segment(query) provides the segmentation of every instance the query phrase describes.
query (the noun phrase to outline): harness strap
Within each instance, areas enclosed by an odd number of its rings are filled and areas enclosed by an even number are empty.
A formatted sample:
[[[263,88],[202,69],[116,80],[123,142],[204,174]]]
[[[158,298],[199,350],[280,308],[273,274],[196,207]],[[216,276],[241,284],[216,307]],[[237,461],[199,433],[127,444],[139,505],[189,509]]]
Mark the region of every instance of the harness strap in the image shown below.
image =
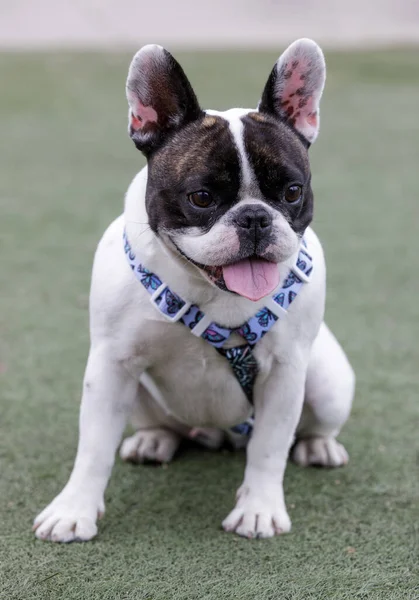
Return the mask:
[[[175,293],[155,274],[144,267],[133,251],[124,229],[124,249],[131,268],[135,275],[150,295],[150,300],[159,311],[164,318],[173,323],[180,321],[189,328],[192,334],[205,340],[216,348],[218,352],[228,360],[234,373],[249,401],[253,404],[253,387],[258,371],[258,365],[252,350],[257,342],[269,331],[276,321],[282,318],[287,314],[287,310],[296,297],[303,285],[309,281],[313,266],[313,261],[307,250],[307,244],[303,239],[296,263],[291,269],[285,281],[274,293],[271,297],[265,299],[265,306],[240,327],[231,329],[215,323],[197,306],[187,302]],[[232,333],[237,333],[247,342],[243,345],[225,349],[222,346]]]

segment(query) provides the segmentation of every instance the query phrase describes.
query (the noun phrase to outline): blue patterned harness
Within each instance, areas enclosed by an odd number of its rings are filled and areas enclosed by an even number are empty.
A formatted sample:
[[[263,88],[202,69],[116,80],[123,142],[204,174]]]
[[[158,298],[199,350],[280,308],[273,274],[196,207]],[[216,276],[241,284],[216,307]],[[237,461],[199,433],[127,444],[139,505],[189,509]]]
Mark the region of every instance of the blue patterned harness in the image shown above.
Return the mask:
[[[270,329],[278,319],[285,317],[287,310],[297,295],[304,283],[308,283],[313,267],[312,257],[308,254],[305,239],[302,242],[296,263],[292,268],[282,286],[274,292],[273,296],[265,298],[265,306],[252,317],[238,328],[231,329],[222,326],[214,322],[195,305],[187,302],[176,294],[156,275],[143,266],[134,253],[124,230],[124,249],[129,263],[134,274],[151,296],[150,300],[163,316],[169,321],[173,323],[180,321],[189,328],[192,334],[205,340],[209,343],[223,356],[227,359],[249,402],[253,404],[253,387],[258,371],[258,365],[253,353],[254,346]],[[242,345],[226,349],[222,347],[232,333],[237,333],[247,342]],[[231,429],[236,433],[246,435],[250,433],[253,425],[253,418]]]

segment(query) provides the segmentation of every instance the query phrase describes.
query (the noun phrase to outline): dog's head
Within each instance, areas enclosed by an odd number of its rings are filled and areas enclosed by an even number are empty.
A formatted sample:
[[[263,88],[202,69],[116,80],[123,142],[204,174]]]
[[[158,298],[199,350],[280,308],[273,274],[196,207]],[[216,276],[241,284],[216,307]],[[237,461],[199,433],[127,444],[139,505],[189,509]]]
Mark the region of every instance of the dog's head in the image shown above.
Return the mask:
[[[317,136],[319,128],[319,104],[325,81],[325,62],[320,48],[311,40],[303,39],[292,44],[277,61],[269,77],[256,110],[233,109],[223,112],[201,110],[194,92],[182,69],[168,51],[157,45],[145,46],[135,55],[130,67],[127,82],[127,96],[129,104],[129,133],[135,144],[148,158],[146,205],[150,226],[163,242],[193,263],[211,282],[225,290],[257,300],[272,292],[279,284],[278,264],[290,258],[297,250],[301,237],[312,218],[313,206],[308,149]]]

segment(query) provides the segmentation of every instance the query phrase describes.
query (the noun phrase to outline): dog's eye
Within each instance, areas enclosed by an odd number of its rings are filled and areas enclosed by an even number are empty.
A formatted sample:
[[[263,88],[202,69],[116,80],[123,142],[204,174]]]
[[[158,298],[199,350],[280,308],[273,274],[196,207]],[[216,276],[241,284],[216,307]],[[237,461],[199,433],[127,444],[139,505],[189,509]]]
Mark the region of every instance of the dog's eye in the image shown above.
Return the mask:
[[[299,185],[294,184],[290,186],[285,190],[285,201],[291,204],[298,202],[301,198],[302,194],[302,187]]]
[[[211,194],[208,192],[202,190],[188,194],[188,198],[191,203],[196,207],[201,208],[207,208],[213,204],[213,200]]]

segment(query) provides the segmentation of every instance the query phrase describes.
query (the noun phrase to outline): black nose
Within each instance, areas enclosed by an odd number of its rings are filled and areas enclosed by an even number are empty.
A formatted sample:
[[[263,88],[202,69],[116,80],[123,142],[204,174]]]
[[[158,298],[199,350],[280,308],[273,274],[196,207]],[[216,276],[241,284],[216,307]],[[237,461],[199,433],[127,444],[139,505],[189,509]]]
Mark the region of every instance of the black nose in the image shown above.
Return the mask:
[[[248,205],[238,212],[235,217],[236,224],[241,228],[245,230],[254,230],[257,234],[267,233],[272,224],[272,218],[267,210],[260,206],[256,206]]]

